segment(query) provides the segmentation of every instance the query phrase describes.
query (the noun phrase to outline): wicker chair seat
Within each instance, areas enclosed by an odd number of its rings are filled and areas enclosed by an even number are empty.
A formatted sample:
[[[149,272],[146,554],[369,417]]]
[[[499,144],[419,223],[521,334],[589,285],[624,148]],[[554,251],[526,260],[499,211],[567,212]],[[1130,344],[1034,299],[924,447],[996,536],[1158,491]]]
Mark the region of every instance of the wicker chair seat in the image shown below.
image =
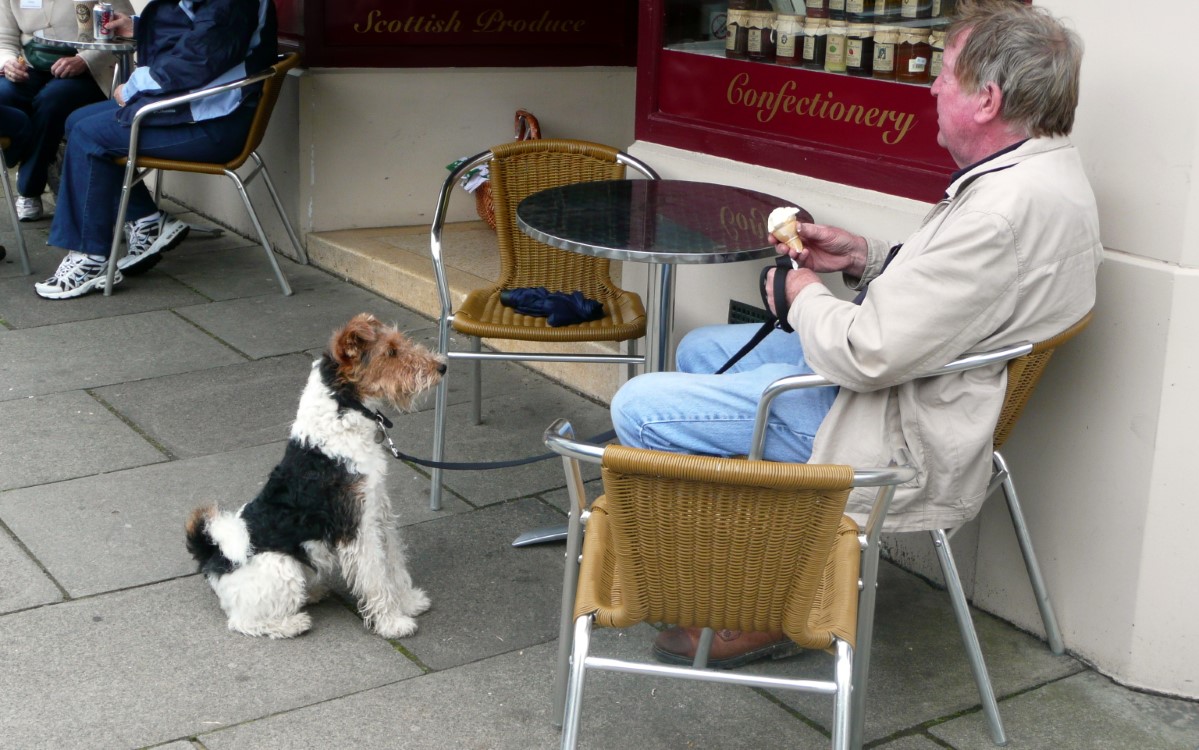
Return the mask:
[[[452,326],[458,332],[469,336],[543,342],[622,341],[644,337],[646,330],[646,313],[639,295],[631,292],[621,292],[613,296],[597,298],[603,305],[604,317],[590,322],[555,327],[548,325],[547,318],[525,315],[501,303],[499,285],[471,291],[454,315]]]

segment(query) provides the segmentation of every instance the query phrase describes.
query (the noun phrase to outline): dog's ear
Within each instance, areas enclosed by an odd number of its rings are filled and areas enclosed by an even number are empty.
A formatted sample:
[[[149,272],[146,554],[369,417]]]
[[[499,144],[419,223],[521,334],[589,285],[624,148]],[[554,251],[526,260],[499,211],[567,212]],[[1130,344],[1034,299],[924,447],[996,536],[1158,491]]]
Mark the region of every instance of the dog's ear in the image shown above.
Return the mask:
[[[330,352],[334,360],[340,364],[346,364],[361,357],[363,352],[371,348],[377,339],[379,322],[371,314],[361,313],[349,321],[344,327],[333,334],[329,347]]]

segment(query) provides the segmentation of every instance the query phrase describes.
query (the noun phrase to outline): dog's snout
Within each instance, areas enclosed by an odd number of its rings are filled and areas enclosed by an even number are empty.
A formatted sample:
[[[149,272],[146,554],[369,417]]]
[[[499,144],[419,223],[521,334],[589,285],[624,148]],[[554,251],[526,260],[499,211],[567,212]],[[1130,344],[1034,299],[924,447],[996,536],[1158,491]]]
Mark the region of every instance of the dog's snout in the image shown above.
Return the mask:
[[[443,362],[438,364],[437,370],[440,375],[444,375],[447,370],[447,365]]]

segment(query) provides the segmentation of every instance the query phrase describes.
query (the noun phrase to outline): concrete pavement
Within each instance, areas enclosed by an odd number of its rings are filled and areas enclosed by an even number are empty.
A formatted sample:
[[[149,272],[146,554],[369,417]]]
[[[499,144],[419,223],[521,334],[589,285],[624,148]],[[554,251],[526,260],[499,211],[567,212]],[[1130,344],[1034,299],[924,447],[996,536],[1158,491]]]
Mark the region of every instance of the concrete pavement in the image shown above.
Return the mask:
[[[0,749],[145,748],[236,750],[323,748],[550,748],[558,742],[549,714],[563,546],[514,549],[508,543],[521,531],[563,520],[567,499],[559,462],[484,473],[450,473],[444,511],[428,511],[426,471],[396,461],[388,481],[416,579],[434,601],[415,636],[392,642],[365,631],[352,603],[335,598],[313,607],[314,630],[291,642],[253,639],[228,632],[218,604],[183,547],[182,521],[194,506],[215,500],[232,507],[251,497],[279,457],[310,362],[335,328],[359,311],[371,311],[432,345],[437,328],[425,317],[327,272],[281,260],[296,295],[281,297],[259,249],[237,235],[189,239],[147,275],[125,280],[113,296],[54,302],[37,299],[31,283],[52,273],[63,252],[44,246],[49,221],[24,225],[36,277],[21,277],[8,227],[0,226],[10,256],[0,263],[0,663]],[[979,611],[975,616],[1013,748],[1055,750],[1194,750],[1199,747],[1199,704],[1123,689],[1069,656],[1054,657],[1041,641]],[[947,598],[922,580],[887,564],[882,577],[866,736],[870,747],[892,750],[991,749]],[[600,673],[588,678],[581,746],[736,749],[827,748],[831,703],[825,698]],[[483,426],[468,426],[462,387],[451,389],[450,458],[480,461],[541,452],[540,433],[555,417],[569,417],[583,436],[608,428],[606,408],[519,366],[488,367]],[[397,418],[395,441],[408,454],[428,456],[432,430],[431,399],[418,412]],[[652,628],[599,632],[595,653],[647,654]],[[793,672],[827,659],[822,653],[753,667],[767,673]]]

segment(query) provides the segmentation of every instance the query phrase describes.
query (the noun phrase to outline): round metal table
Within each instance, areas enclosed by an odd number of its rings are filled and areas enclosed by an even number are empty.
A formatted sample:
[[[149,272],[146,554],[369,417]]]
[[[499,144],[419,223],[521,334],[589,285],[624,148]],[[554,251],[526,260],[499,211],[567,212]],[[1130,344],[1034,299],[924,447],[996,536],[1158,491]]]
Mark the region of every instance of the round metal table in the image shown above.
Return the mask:
[[[669,370],[671,355],[669,348],[673,320],[674,266],[680,264],[714,264],[775,257],[774,242],[766,229],[767,216],[775,208],[794,204],[781,198],[742,188],[702,182],[675,180],[620,180],[578,183],[539,192],[522,200],[515,211],[519,229],[537,240],[563,250],[618,260],[650,263],[657,278],[657,297],[653,321],[656,332],[647,348],[647,371]],[[801,208],[799,216],[803,222],[812,222],[811,214]]]

